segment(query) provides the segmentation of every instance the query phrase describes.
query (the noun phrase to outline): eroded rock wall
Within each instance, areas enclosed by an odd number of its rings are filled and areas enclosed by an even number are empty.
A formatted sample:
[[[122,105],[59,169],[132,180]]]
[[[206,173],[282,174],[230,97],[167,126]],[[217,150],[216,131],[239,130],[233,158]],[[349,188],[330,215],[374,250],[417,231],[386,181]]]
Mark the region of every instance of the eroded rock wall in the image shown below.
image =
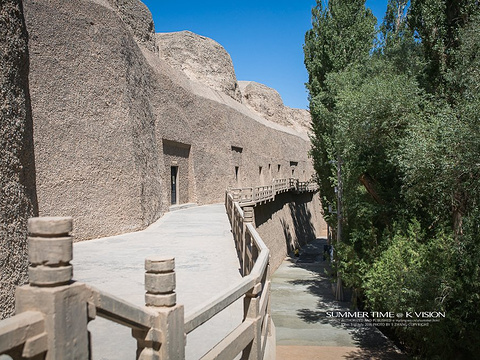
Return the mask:
[[[161,160],[155,135],[155,120],[149,99],[152,88],[152,74],[130,30],[119,16],[117,10],[93,1],[25,0],[26,25],[30,33],[31,71],[30,81],[35,139],[39,208],[41,216],[70,215],[74,217],[74,230],[77,239],[92,238],[132,231],[144,227],[159,217],[165,209],[160,195],[162,184],[159,172]]]
[[[124,0],[108,0],[109,4],[117,11],[120,17],[127,27],[132,33],[136,41],[152,51],[157,52],[158,50],[155,38],[155,28],[151,14],[147,7],[140,1]]]
[[[172,167],[178,170],[178,198],[180,202],[195,202],[199,204],[223,202],[226,187],[256,186],[276,178],[297,177],[302,181],[311,179],[313,169],[307,155],[310,147],[308,136],[292,127],[270,121],[257,111],[241,103],[231,60],[225,50],[212,40],[186,33],[181,38],[165,36],[153,48],[148,40],[150,32],[143,8],[136,0],[70,0],[25,0],[27,27],[31,34],[31,91],[34,123],[39,207],[40,215],[68,215],[74,218],[76,239],[80,240],[112,235],[142,229],[165,213],[171,204]],[[178,42],[189,51],[178,49],[180,56],[165,57],[166,49],[177,51]],[[204,77],[193,79],[192,74],[205,70]],[[196,60],[195,71],[185,71]]]
[[[3,0],[0,7],[0,319],[13,315],[14,309],[14,288],[27,282],[28,259],[27,254],[27,219],[37,213],[35,193],[35,170],[33,158],[33,140],[31,110],[28,86],[28,77],[29,61],[28,56],[27,33],[24,21],[22,4],[20,0]]]
[[[270,121],[292,128],[301,133],[310,133],[310,114],[307,110],[290,108],[284,105],[283,101],[279,93],[274,89],[262,84],[252,81],[238,81],[239,87],[242,94],[242,101],[245,105]]]
[[[156,34],[160,55],[170,66],[185,73],[190,80],[204,84],[212,88],[228,95],[237,101],[241,101],[241,96],[231,58],[222,46],[212,39],[187,31],[170,33],[160,33]]]

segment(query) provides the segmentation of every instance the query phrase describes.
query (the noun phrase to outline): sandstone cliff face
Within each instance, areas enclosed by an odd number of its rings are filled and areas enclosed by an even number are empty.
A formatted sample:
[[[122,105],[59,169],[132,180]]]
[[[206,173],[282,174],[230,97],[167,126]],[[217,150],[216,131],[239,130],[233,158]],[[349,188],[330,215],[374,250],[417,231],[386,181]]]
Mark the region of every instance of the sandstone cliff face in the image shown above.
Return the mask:
[[[41,216],[72,215],[77,239],[90,238],[130,231],[144,227],[160,216],[162,209],[160,165],[158,146],[155,136],[155,121],[149,101],[151,90],[151,73],[130,29],[119,16],[117,9],[92,1],[28,0],[24,2],[27,27],[30,33],[31,71],[30,81],[34,126],[39,208]]]
[[[228,95],[238,101],[242,100],[238,87],[232,61],[229,55],[222,46],[215,41],[206,37],[198,35],[188,31],[182,31],[173,33],[157,33],[157,41],[161,58],[166,60],[169,65],[178,70],[182,70],[190,80],[202,83],[212,88]]]
[[[124,0],[108,0],[109,4],[116,10],[124,23],[131,31],[136,41],[155,53],[158,50],[155,41],[155,30],[153,20],[150,12],[146,6],[140,1]]]
[[[262,113],[239,102],[240,95],[230,58],[223,48],[212,40],[188,33],[158,35],[155,46],[141,39],[149,38],[150,31],[144,16],[144,9],[137,0],[114,1],[110,0],[25,0],[27,27],[31,35],[31,87],[37,171],[37,188],[40,215],[73,215],[76,240],[82,240],[142,229],[166,212],[174,199],[171,180],[174,169],[177,177],[176,203],[194,202],[201,204],[223,201],[225,188],[269,183],[273,178],[296,176],[302,180],[310,179],[313,169],[307,156],[310,145],[306,133],[266,120]]]
[[[290,108],[285,106],[279,93],[274,89],[270,88],[265,85],[252,81],[238,81],[244,104],[255,111],[268,120],[282,125],[291,127],[299,132],[309,132],[310,128],[310,115],[307,110]]]
[[[20,0],[4,0],[0,7],[0,319],[13,315],[14,307],[14,288],[27,282],[27,270],[28,266],[27,251],[27,219],[36,214],[35,184],[35,172],[33,158],[33,142],[31,110],[28,88],[28,57],[27,34],[23,17],[22,5]]]

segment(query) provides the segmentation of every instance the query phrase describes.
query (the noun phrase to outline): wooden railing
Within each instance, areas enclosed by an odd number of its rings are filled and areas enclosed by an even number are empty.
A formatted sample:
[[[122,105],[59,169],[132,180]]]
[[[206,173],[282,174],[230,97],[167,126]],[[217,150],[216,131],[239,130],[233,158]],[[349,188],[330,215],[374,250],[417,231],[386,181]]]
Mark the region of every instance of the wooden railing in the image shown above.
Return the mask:
[[[227,214],[231,224],[235,245],[240,263],[240,267],[244,282],[250,278],[250,283],[255,285],[245,295],[245,307],[246,321],[251,321],[255,319],[255,329],[253,343],[253,347],[249,350],[254,352],[247,359],[263,359],[266,351],[267,341],[271,331],[270,305],[269,250],[257,232],[254,225],[254,212],[252,206],[248,206],[242,207],[238,201],[234,201],[232,193],[227,191],[226,196],[226,204]],[[244,327],[247,325],[243,324],[239,326]]]

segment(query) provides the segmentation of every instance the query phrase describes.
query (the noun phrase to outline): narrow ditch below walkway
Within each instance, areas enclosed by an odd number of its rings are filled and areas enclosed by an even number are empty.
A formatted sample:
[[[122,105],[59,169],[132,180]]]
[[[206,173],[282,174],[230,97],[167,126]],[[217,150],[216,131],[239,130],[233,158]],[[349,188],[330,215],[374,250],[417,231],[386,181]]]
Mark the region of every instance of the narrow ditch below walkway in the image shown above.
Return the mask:
[[[394,360],[408,359],[378,330],[374,327],[356,327],[350,324],[346,324],[335,318],[327,317],[327,311],[354,311],[350,306],[350,302],[339,302],[334,299],[331,280],[326,272],[328,268],[328,261],[323,258],[323,251],[326,239],[318,239],[303,247],[299,257],[287,258],[273,275],[272,281],[271,308],[272,318],[276,328],[277,350],[277,360],[312,360],[321,359],[325,360],[342,359],[358,360],[363,359]],[[345,298],[349,299],[347,292]]]

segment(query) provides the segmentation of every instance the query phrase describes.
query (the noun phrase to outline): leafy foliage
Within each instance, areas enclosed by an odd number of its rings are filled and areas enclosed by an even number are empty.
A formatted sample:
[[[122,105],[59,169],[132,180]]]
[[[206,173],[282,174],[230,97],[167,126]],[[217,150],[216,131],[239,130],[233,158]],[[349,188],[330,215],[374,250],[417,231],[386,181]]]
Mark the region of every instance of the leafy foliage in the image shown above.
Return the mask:
[[[396,328],[396,334],[411,352],[425,358],[472,358],[480,349],[480,229],[478,223],[480,212],[480,59],[480,6],[477,1],[390,0],[378,36],[372,31],[374,19],[363,1],[330,0],[325,8],[319,0],[312,12],[312,28],[305,36],[305,64],[309,74],[308,88],[313,131],[311,152],[325,209],[336,204],[334,188],[337,184],[335,161],[342,159],[344,242],[337,246],[338,265],[345,283],[355,289],[355,293],[366,307],[375,311],[446,311],[447,319],[426,328]],[[327,213],[326,220],[335,228],[335,217]]]

